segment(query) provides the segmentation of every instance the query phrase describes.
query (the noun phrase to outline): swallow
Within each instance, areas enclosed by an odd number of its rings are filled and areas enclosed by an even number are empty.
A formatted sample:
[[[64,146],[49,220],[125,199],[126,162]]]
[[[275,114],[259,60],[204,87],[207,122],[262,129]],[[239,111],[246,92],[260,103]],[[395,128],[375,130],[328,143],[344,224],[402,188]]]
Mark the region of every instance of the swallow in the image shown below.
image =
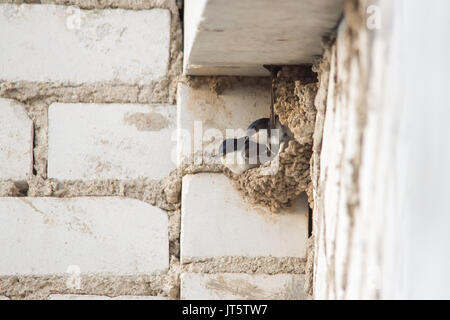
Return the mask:
[[[227,139],[223,141],[219,149],[218,153],[221,158],[222,164],[236,174],[241,174],[249,169],[257,167],[273,158],[273,154],[267,149],[266,145],[260,144],[253,141],[247,136],[239,138]]]
[[[293,139],[293,135],[289,128],[281,124],[280,120],[278,115],[275,115],[274,128],[278,130],[277,134],[273,134],[271,129],[271,134],[275,139],[268,140],[269,135],[268,131],[270,123],[270,118],[262,118],[258,119],[251,123],[247,129],[247,135],[250,139],[257,143],[266,145],[269,150],[273,153],[278,153],[283,151],[285,146],[289,141]]]

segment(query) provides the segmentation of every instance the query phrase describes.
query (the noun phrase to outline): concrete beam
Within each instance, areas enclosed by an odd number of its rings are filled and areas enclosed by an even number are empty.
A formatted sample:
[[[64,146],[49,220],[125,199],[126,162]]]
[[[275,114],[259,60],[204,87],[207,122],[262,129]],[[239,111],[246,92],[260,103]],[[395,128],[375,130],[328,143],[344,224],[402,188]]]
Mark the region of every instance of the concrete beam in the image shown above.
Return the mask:
[[[277,1],[269,0],[185,0],[185,43],[184,72],[189,75],[223,75],[266,76],[270,74],[263,68],[263,64],[302,64],[311,63],[315,57],[322,54],[321,38],[334,29],[342,13],[344,0],[281,0]]]

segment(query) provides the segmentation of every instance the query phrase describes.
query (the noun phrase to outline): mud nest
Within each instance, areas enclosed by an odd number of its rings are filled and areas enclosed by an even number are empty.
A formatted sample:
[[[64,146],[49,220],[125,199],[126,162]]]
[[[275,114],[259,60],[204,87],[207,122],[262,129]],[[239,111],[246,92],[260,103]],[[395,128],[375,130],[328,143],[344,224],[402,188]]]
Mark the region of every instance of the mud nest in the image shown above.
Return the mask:
[[[265,206],[274,212],[289,207],[302,192],[306,192],[311,206],[312,206],[312,187],[310,175],[310,161],[312,154],[313,136],[316,112],[314,101],[318,87],[317,76],[309,66],[282,67],[274,81],[275,91],[275,113],[279,115],[282,124],[289,127],[293,133],[295,140],[290,141],[287,147],[279,156],[279,163],[268,162],[258,168],[251,169],[238,176],[225,168],[225,174],[233,180],[235,185],[251,203]],[[278,168],[273,175],[265,175],[269,167]]]

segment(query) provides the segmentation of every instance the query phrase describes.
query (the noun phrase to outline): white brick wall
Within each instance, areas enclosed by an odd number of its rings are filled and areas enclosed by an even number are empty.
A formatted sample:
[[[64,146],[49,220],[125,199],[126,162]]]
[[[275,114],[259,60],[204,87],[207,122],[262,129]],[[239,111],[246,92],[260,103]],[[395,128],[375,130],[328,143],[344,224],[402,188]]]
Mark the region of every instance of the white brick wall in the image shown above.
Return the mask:
[[[313,62],[314,57],[322,54],[322,37],[334,28],[340,17],[345,0],[320,0],[310,1],[288,0],[281,1],[267,0],[250,1],[246,0],[230,0],[226,1],[210,0],[185,1],[185,56],[184,61],[185,73],[191,75],[213,75],[270,76],[269,72],[263,68],[264,64],[286,65],[291,64],[305,64]]]
[[[0,251],[2,255],[0,262],[0,275],[33,275],[64,274],[69,266],[79,266],[81,273],[96,273],[137,274],[157,272],[168,268],[168,218],[164,211],[140,201],[113,197],[91,198],[0,198]]]
[[[162,78],[167,72],[169,57],[170,31],[170,14],[168,10],[161,9],[143,10],[79,10],[74,7],[47,5],[24,5],[0,4],[0,43],[4,44],[0,52],[1,69],[0,79],[13,80],[70,82],[76,84],[106,81],[118,81],[128,83],[145,83]]]
[[[266,299],[279,300],[283,299],[290,300],[305,299],[305,294],[303,289],[304,275],[292,275],[288,274],[268,275],[255,274],[251,275],[247,274],[205,274],[185,273],[181,275],[181,299],[207,300],[234,299],[261,300]]]
[[[148,178],[157,180],[165,178],[176,166],[176,160],[191,156],[195,140],[185,140],[187,134],[192,138],[199,138],[194,122],[201,121],[200,135],[209,161],[226,135],[226,129],[244,129],[254,120],[268,115],[270,99],[269,79],[222,79],[218,81],[217,92],[211,91],[210,82],[190,87],[183,83],[178,84],[178,109],[171,105],[101,104],[101,96],[97,96],[95,103],[61,103],[77,99],[72,90],[84,90],[86,84],[108,88],[118,83],[142,85],[161,80],[158,84],[145,87],[158,92],[174,85],[162,78],[168,76],[170,38],[176,39],[172,49],[177,47],[179,30],[168,9],[136,10],[109,9],[99,10],[79,10],[75,7],[34,4],[0,4],[0,43],[5,44],[0,51],[0,81],[6,81],[0,93],[25,101],[26,107],[11,100],[0,99],[0,179],[25,180],[33,171],[33,124],[26,114],[25,107],[32,116],[37,129],[36,149],[40,163],[47,159],[47,174],[29,179],[31,194],[57,194],[60,185],[71,188],[72,183],[64,180],[122,180]],[[22,197],[18,198],[0,198],[0,276],[33,276],[29,282],[20,284],[28,293],[25,298],[37,296],[55,300],[150,300],[167,298],[148,296],[116,296],[80,294],[58,294],[58,289],[47,291],[55,283],[43,276],[63,275],[76,265],[82,274],[126,275],[131,276],[164,273],[163,277],[155,276],[154,291],[176,298],[181,270],[177,260],[178,245],[176,232],[171,232],[170,253],[176,255],[169,265],[169,215],[171,230],[179,230],[179,211],[168,213],[141,201],[114,197],[42,198]],[[305,198],[300,199],[291,210],[274,215],[264,208],[249,205],[234,188],[226,177],[220,174],[197,174],[183,179],[181,254],[183,261],[199,257],[211,258],[233,256],[221,270],[232,270],[239,259],[256,262],[270,260],[271,265],[263,269],[275,273],[284,272],[288,259],[281,259],[283,266],[279,267],[277,258],[285,257],[304,258],[305,254],[307,204]],[[296,274],[242,274],[184,274],[182,278],[182,297],[187,298],[304,299],[303,285],[305,276]],[[164,184],[143,185],[145,196],[160,196]],[[0,288],[0,294],[16,299],[16,288]],[[238,272],[252,272],[245,261]],[[213,272],[214,267],[197,265],[206,272]],[[47,93],[42,97],[36,94],[41,89]],[[60,82],[50,86],[41,82]],[[172,7],[175,1],[162,4]],[[88,183],[77,183],[83,189]],[[169,34],[175,25],[176,34]],[[100,182],[98,188],[108,188]],[[302,270],[302,264],[292,269]],[[169,70],[176,70],[177,62]],[[58,96],[51,96],[53,88]],[[133,294],[148,294],[144,291]]]
[[[0,179],[25,180],[32,173],[33,161],[33,124],[27,115],[24,106],[13,100],[0,98]]]
[[[169,105],[95,104],[63,104],[57,103],[51,105],[49,109],[49,140],[48,176],[52,178],[89,180],[98,179],[127,179],[149,177],[153,179],[161,179],[177,166],[172,159],[172,154],[176,149],[176,142],[171,140],[176,124],[176,107]]]
[[[307,217],[307,202],[305,197],[300,197],[288,212],[272,213],[267,209],[250,205],[232,185],[230,180],[223,175],[219,174],[202,173],[194,175],[188,175],[183,178],[182,193],[181,259],[187,259],[194,257],[243,256],[252,257],[264,256],[285,257],[304,257],[306,251]]]

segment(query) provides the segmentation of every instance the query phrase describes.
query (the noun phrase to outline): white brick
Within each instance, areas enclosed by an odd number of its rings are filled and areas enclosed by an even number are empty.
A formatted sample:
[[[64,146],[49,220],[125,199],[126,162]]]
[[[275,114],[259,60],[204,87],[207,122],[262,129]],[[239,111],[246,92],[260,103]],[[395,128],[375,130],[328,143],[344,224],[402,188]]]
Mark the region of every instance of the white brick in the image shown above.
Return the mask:
[[[181,275],[181,299],[206,300],[222,300],[231,299],[254,300],[264,300],[268,299],[279,300],[300,300],[305,299],[304,286],[304,275],[292,275],[288,274],[268,275],[255,274],[251,275],[247,274],[205,274],[185,273]]]
[[[183,178],[182,191],[182,215],[181,248],[182,260],[192,257],[244,256],[251,257],[265,256],[284,257],[304,257],[306,252],[307,214],[307,202],[305,197],[300,197],[289,211],[278,213],[271,213],[268,209],[248,204],[233,186],[228,178],[220,174],[203,173],[194,175],[188,175]]]
[[[53,81],[68,82],[76,84],[115,80],[128,83],[147,83],[153,80],[157,80],[166,75],[169,57],[170,29],[170,14],[168,10],[160,9],[134,11],[118,9],[110,10],[80,10],[74,7],[47,5],[24,5],[1,4],[0,9],[0,43],[5,44],[0,51],[1,70],[0,77],[6,80]]]
[[[241,81],[236,81],[232,83],[230,88],[225,89],[219,96],[210,90],[209,86],[205,84],[195,88],[190,87],[183,83],[179,83],[177,92],[178,114],[178,140],[179,144],[177,161],[181,161],[191,158],[194,151],[197,155],[203,146],[203,155],[215,155],[220,144],[226,137],[226,129],[238,129],[245,130],[255,119],[269,116],[270,96],[270,83],[263,79],[259,82]],[[198,130],[200,134],[195,131],[194,128],[196,122],[201,125]],[[214,160],[210,158],[205,157],[206,161],[221,162],[218,158]],[[194,146],[195,141],[201,141],[201,138],[204,142]],[[216,139],[211,139],[212,135]]]
[[[176,168],[175,160],[172,161],[171,153],[176,151],[176,141],[172,142],[172,132],[176,132],[176,106],[167,105],[97,104],[61,104],[57,103],[51,105],[49,109],[49,139],[48,176],[52,178],[89,180],[96,179],[130,179],[144,177],[159,179],[163,178],[172,170]]]
[[[0,98],[0,179],[25,180],[32,173],[33,161],[33,124],[27,115],[24,106],[12,100]]]
[[[168,218],[164,211],[140,201],[130,199],[113,197],[95,198],[91,197],[79,198],[25,198],[0,198],[0,250],[2,257],[0,264],[0,275],[32,275],[63,274],[67,272],[69,266],[77,266],[82,274],[92,273],[141,274],[162,271],[168,269]],[[72,267],[72,271],[77,272],[76,268]]]
[[[151,296],[121,296],[113,297],[94,295],[83,295],[63,294],[53,294],[48,297],[48,300],[166,300],[168,299],[165,297]]]

